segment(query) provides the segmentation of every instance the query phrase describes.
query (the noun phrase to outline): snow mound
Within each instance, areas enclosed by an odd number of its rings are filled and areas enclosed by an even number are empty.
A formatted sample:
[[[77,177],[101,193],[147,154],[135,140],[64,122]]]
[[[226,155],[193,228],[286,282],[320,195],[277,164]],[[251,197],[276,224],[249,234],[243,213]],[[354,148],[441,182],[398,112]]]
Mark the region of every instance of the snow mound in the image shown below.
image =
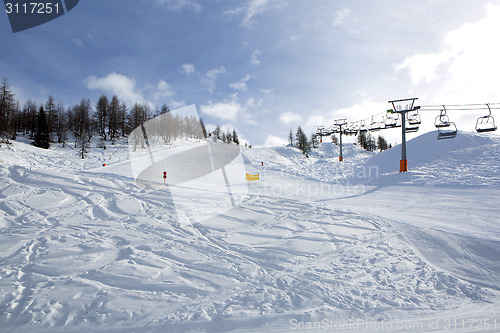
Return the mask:
[[[463,132],[459,132],[456,138],[445,140],[437,140],[437,132],[433,131],[419,136],[407,142],[407,156],[409,172],[397,178],[391,179],[400,182],[407,183],[459,185],[500,185],[500,141],[497,136]],[[399,162],[401,158],[401,144],[393,148],[380,153],[368,160],[364,166],[378,168],[378,174],[384,179],[374,180],[374,182],[386,182],[386,176],[394,177],[399,171]]]

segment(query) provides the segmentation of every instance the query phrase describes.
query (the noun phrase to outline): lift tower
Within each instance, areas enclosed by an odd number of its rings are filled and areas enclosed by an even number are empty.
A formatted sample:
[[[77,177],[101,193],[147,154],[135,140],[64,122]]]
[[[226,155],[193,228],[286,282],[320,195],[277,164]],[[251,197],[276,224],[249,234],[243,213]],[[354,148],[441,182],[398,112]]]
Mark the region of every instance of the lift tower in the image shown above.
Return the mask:
[[[400,164],[400,172],[408,172],[408,166],[406,152],[406,121],[408,112],[413,112],[418,110],[421,106],[414,106],[414,102],[419,98],[411,98],[407,99],[395,100],[387,102],[392,104],[394,112],[401,115],[402,133],[401,157]]]
[[[343,160],[343,154],[342,139],[343,131],[342,127],[346,125],[347,125],[347,123],[346,119],[338,119],[334,121],[334,125],[338,127],[339,129],[338,128],[340,138],[339,142],[340,152],[339,161],[342,162]]]

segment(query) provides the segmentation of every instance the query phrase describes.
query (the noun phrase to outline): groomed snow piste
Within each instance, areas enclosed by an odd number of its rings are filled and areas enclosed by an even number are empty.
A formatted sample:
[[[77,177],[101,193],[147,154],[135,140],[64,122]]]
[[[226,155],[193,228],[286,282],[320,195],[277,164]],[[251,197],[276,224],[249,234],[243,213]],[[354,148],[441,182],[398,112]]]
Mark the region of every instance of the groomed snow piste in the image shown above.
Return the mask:
[[[306,158],[295,148],[285,147],[241,149],[241,156],[246,172],[260,174],[260,182],[247,182],[228,166],[235,206],[228,200],[212,205],[210,200],[220,195],[220,188],[212,192],[179,185],[143,189],[135,183],[126,142],[108,145],[106,150],[93,147],[85,160],[79,159],[77,149],[55,146],[47,151],[33,147],[24,139],[0,147],[0,326],[2,332],[397,332],[494,332],[500,330],[500,205],[500,141],[498,137],[461,133],[454,140],[436,141],[436,133],[427,133],[408,142],[409,173],[398,174],[400,146],[378,154],[364,152],[354,145],[345,145],[344,162],[338,163],[338,147],[324,142]],[[153,147],[159,155],[164,149],[183,150],[191,144],[199,146],[200,142],[180,140],[172,145]],[[178,205],[174,193],[186,193],[182,201],[192,200],[192,207]]]

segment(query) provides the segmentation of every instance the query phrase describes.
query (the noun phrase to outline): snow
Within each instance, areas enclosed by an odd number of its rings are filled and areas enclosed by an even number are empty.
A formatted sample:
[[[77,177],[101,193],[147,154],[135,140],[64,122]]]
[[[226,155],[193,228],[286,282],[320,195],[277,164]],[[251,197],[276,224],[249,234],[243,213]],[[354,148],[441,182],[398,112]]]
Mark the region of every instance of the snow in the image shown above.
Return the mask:
[[[219,165],[208,173],[180,181],[169,162],[177,155],[191,153],[190,160],[201,164],[204,154],[192,154],[205,146],[217,147],[217,143],[183,138],[167,145],[152,141],[151,156],[146,148],[129,151],[126,140],[107,145],[106,150],[93,146],[83,161],[74,147],[55,145],[47,151],[35,148],[24,138],[0,148],[0,324],[4,332],[123,332],[408,332],[496,332],[499,326],[500,252],[499,234],[500,153],[498,137],[460,132],[454,140],[437,141],[435,132],[422,135],[408,142],[409,173],[398,174],[400,147],[380,153],[369,153],[352,144],[345,144],[344,162],[338,162],[339,148],[330,143],[323,143],[306,158],[294,147],[242,148],[238,156]],[[245,182],[245,172],[261,174],[259,182]],[[136,180],[146,170],[151,172],[148,186]],[[172,176],[164,186],[161,171],[165,167]]]

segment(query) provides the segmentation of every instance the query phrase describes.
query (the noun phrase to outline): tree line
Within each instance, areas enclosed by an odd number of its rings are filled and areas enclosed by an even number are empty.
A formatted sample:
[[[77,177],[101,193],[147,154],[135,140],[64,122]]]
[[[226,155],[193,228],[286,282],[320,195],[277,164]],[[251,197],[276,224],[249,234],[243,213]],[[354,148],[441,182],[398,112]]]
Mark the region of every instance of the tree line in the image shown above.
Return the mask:
[[[288,142],[290,146],[294,146],[301,150],[303,154],[307,155],[310,152],[311,148],[317,148],[320,141],[318,133],[312,133],[310,140],[299,125],[295,133],[290,129],[288,137]],[[379,135],[375,140],[369,132],[367,136],[365,132],[359,131],[357,138],[357,143],[364,149],[368,151],[374,151],[378,149],[381,151],[388,149],[392,147],[386,140],[383,136]],[[336,135],[332,133],[331,138],[333,144],[338,145],[339,141]]]
[[[7,143],[11,140],[15,140],[18,134],[29,136],[35,146],[43,148],[49,148],[51,143],[67,144],[69,132],[76,147],[80,147],[81,156],[84,157],[88,146],[94,136],[99,136],[101,140],[101,147],[105,148],[106,141],[113,143],[121,137],[129,137],[133,130],[148,122],[148,133],[167,142],[183,137],[189,138],[205,138],[212,135],[223,142],[239,144],[239,139],[235,130],[223,132],[218,125],[213,132],[208,133],[203,120],[192,117],[183,117],[171,114],[169,106],[163,105],[153,112],[149,104],[145,103],[136,103],[130,108],[114,94],[110,99],[102,93],[94,106],[86,97],[74,106],[66,107],[61,103],[56,103],[53,96],[49,96],[45,103],[38,104],[30,98],[23,106],[15,99],[6,78],[0,84],[0,143]]]
[[[380,135],[375,139],[369,132],[367,136],[365,132],[360,131],[358,134],[357,139],[357,143],[364,149],[368,151],[374,151],[378,149],[380,150],[378,151],[388,150],[386,149],[392,148],[392,145],[387,142],[385,138],[381,135]]]

